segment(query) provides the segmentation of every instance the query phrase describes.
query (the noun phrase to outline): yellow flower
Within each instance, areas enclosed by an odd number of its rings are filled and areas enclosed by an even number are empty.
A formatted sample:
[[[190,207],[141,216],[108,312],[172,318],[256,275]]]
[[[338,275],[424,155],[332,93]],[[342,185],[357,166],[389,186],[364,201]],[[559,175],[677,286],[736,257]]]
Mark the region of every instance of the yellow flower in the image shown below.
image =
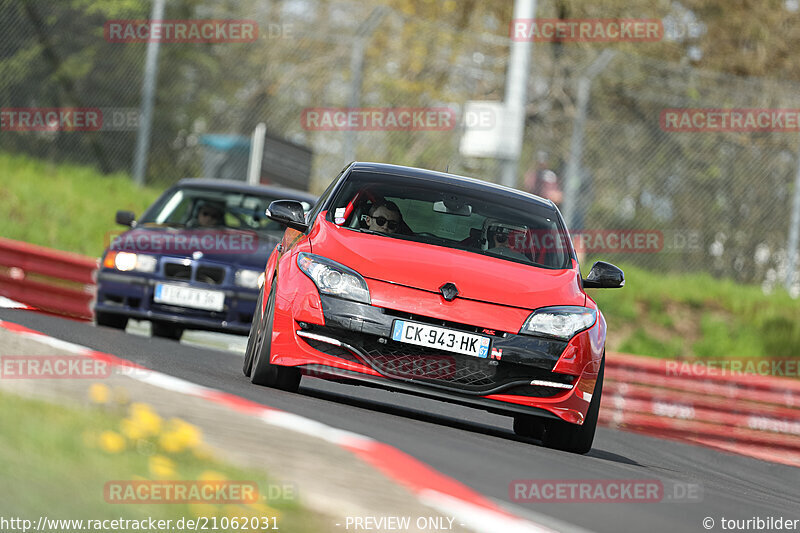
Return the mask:
[[[100,448],[109,453],[117,453],[121,451],[125,448],[125,441],[118,433],[111,431],[105,431],[100,434],[99,442]]]
[[[103,384],[99,383],[93,383],[89,388],[88,394],[90,399],[93,403],[101,404],[105,404],[109,402],[110,396],[110,391],[109,387]]]
[[[149,405],[141,403],[135,403],[130,405],[129,414],[129,418],[122,421],[122,429],[129,438],[133,439],[144,438],[153,435],[157,435],[161,428],[162,419]]]
[[[167,457],[160,455],[154,455],[149,458],[149,470],[156,478],[166,479],[175,475],[175,463]]]
[[[145,432],[141,425],[130,419],[123,419],[121,422],[121,430],[124,435],[128,438],[135,441],[145,438]]]
[[[192,450],[195,457],[201,460],[211,460],[213,457],[213,455],[210,448],[204,445],[200,445],[200,446]]]
[[[180,419],[173,418],[169,421],[168,428],[160,437],[159,443],[166,452],[177,453],[182,451],[187,448],[194,449],[202,443],[202,434],[199,428]]]
[[[210,470],[206,470],[198,476],[198,480],[203,481],[226,481],[228,478],[223,474],[219,472]]]

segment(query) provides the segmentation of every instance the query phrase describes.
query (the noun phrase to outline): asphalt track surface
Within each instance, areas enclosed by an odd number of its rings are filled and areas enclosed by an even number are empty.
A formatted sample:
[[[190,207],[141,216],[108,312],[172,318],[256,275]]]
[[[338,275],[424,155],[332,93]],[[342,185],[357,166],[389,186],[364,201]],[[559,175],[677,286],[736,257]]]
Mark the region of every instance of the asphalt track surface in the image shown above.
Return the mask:
[[[724,453],[701,447],[598,427],[593,450],[584,456],[550,450],[533,441],[516,437],[511,430],[511,419],[477,410],[386,391],[304,378],[298,395],[256,386],[241,374],[242,355],[146,337],[22,310],[0,309],[0,318],[62,339],[124,358],[160,372],[236,395],[388,443],[494,500],[516,514],[567,531],[572,526],[598,532],[664,532],[723,531],[721,520],[776,517],[800,520],[800,469]],[[664,501],[627,503],[526,503],[513,501],[509,484],[519,479],[538,480],[660,480],[666,488]],[[686,502],[668,498],[670,490],[677,490],[699,484],[700,494]],[[712,529],[705,528],[702,521],[708,517],[715,521]],[[558,520],[548,524],[543,515]]]

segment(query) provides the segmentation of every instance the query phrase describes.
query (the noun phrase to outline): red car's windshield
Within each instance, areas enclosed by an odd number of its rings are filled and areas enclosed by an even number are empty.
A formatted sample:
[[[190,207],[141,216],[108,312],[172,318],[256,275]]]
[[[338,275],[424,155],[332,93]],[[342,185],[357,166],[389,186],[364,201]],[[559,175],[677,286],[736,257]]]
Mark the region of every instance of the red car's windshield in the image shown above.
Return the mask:
[[[541,267],[561,269],[569,267],[570,249],[566,234],[560,227],[557,211],[521,196],[500,195],[466,186],[461,187],[430,180],[380,174],[358,173],[349,177],[330,205],[328,211],[328,220],[339,226],[358,231],[380,234],[395,238],[458,249]]]

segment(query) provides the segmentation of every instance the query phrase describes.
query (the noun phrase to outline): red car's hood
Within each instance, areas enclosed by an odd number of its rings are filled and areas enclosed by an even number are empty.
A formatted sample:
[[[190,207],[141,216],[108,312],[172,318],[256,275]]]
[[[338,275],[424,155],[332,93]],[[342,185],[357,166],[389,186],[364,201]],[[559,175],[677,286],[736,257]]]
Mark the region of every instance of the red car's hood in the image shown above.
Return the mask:
[[[585,305],[585,296],[577,285],[577,272],[571,269],[557,270],[538,268],[474,253],[359,232],[338,227],[320,217],[311,236],[313,253],[327,257],[354,269],[366,278],[399,284],[437,293],[440,287],[449,281],[457,286],[460,298],[464,298],[529,309],[552,305]]]

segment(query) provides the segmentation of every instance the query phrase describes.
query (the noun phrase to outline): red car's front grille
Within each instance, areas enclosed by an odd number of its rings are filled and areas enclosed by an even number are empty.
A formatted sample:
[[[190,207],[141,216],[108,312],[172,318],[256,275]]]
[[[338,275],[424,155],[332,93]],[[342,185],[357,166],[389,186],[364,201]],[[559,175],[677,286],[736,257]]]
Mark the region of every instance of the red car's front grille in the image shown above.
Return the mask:
[[[467,386],[476,387],[493,386],[498,365],[491,365],[488,360],[421,347],[389,341],[385,344],[368,340],[361,345],[363,355],[374,369],[388,377],[440,381]]]
[[[389,379],[411,379],[475,394],[495,392],[502,394],[548,397],[563,392],[564,389],[529,385],[523,382],[536,379],[571,384],[574,378],[527,365],[479,358],[397,342],[371,335],[359,335],[337,329],[315,326],[313,332],[342,342],[346,346],[338,346],[315,339],[304,339],[312,347],[327,354],[368,366]]]

